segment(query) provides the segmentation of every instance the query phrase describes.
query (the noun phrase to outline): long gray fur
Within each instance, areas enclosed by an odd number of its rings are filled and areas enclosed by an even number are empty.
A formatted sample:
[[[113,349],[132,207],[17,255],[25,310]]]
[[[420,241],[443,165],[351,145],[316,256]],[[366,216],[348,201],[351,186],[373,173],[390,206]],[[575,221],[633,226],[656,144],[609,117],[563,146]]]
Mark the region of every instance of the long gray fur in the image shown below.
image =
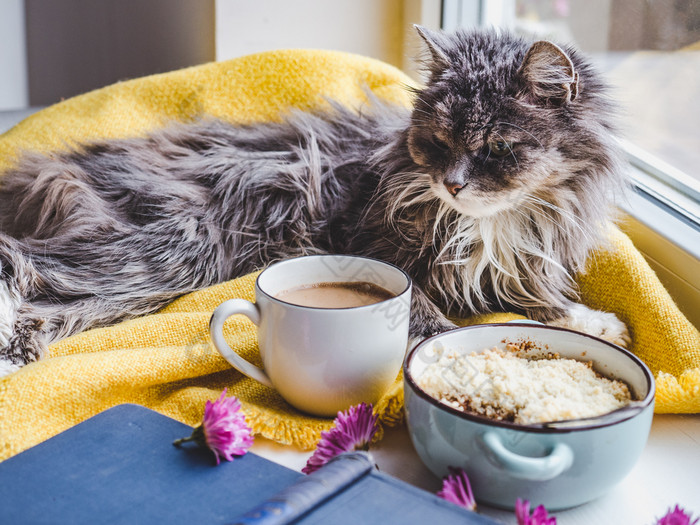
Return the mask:
[[[600,244],[609,220],[612,196],[624,186],[619,156],[612,139],[611,108],[601,81],[577,51],[544,45],[528,54],[531,44],[517,37],[486,32],[445,34],[420,30],[432,55],[426,64],[430,77],[426,87],[417,91],[413,110],[394,107],[376,99],[361,113],[335,105],[333,111],[294,113],[286,122],[236,126],[215,119],[171,126],[143,138],[108,141],[50,155],[28,154],[0,179],[0,340],[0,358],[19,366],[42,357],[48,344],[78,331],[153,312],[178,296],[259,269],[276,260],[311,253],[353,253],[383,259],[404,268],[415,282],[411,335],[423,336],[454,327],[443,312],[461,315],[502,310],[518,312],[543,322],[566,317],[576,293],[573,275],[582,269],[591,250]]]

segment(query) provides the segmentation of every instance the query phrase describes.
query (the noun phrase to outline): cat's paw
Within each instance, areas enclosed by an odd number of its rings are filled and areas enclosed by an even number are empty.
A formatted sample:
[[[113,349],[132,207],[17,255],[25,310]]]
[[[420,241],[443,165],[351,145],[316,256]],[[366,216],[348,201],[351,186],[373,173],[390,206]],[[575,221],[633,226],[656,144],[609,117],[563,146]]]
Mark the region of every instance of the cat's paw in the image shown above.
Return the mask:
[[[455,323],[446,320],[443,322],[436,322],[424,325],[422,329],[418,335],[424,339],[454,329],[458,327]]]
[[[424,339],[452,329],[457,328],[456,324],[448,319],[436,309],[433,311],[413,311],[410,319],[409,334],[410,338],[417,338]]]
[[[0,356],[0,378],[7,376],[21,368],[20,366],[8,360],[4,359]]]
[[[11,349],[14,332],[14,328],[19,301],[18,295],[14,293],[6,281],[0,279],[0,378],[4,377],[18,370],[21,366],[17,364],[9,357],[12,352]],[[3,268],[0,263],[0,270]]]
[[[25,365],[41,358],[46,354],[48,345],[46,335],[42,329],[46,323],[46,319],[35,317],[28,313],[28,304],[18,308],[16,304],[20,302],[15,295],[10,294],[2,295],[3,287],[7,288],[7,284],[0,280],[0,377],[13,372]]]
[[[548,323],[553,326],[559,326],[586,333],[611,342],[623,347],[628,347],[631,342],[631,338],[627,326],[616,317],[615,314],[591,309],[581,304],[577,304],[568,309],[568,315]]]
[[[0,279],[0,350],[9,345],[13,333],[16,316],[20,301],[18,294],[10,287],[6,281]]]

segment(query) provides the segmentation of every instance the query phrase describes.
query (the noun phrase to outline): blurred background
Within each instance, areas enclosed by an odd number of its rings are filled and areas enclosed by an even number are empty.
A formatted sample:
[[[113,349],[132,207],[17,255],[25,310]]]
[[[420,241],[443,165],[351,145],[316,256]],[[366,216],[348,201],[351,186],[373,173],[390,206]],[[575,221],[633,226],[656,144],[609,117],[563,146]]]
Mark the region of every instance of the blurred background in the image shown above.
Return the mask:
[[[0,110],[46,105],[117,81],[276,48],[315,48],[343,50],[377,58],[401,68],[411,68],[404,60],[407,36],[413,38],[412,24],[421,22],[437,29],[441,24],[441,0],[79,0],[0,0]]]
[[[342,50],[369,56],[388,62],[419,78],[411,58],[419,48],[412,26],[415,22],[434,29],[481,26],[497,26],[530,35],[572,43],[593,56],[618,87],[618,97],[625,100],[629,120],[624,135],[635,144],[654,153],[685,173],[696,173],[700,140],[700,106],[697,102],[700,82],[700,0],[225,0],[1,0],[0,13],[0,110],[46,105],[121,80],[276,48],[317,48]]]

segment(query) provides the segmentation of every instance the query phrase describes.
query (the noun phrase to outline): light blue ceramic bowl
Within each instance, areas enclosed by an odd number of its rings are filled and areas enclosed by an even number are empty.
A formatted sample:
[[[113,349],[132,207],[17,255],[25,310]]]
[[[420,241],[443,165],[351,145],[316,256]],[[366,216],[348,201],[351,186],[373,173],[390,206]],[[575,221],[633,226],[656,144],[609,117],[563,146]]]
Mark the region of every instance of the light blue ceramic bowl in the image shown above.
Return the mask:
[[[527,499],[534,505],[544,504],[550,511],[583,504],[602,495],[626,476],[638,459],[647,441],[653,415],[654,397],[654,379],[648,368],[633,354],[611,343],[572,330],[529,324],[508,323],[495,325],[479,325],[454,330],[426,339],[409,353],[404,364],[405,405],[408,429],[417,453],[429,469],[440,478],[448,474],[448,466],[461,467],[468,473],[477,502],[503,508],[513,509],[517,498]],[[533,347],[546,352],[557,352],[563,357],[592,362],[594,369],[607,377],[622,380],[629,386],[635,401],[628,408],[594,419],[529,426],[495,420],[462,412],[440,403],[417,386],[416,379],[434,359],[436,344],[468,353],[496,347],[504,347],[507,342],[529,342]]]

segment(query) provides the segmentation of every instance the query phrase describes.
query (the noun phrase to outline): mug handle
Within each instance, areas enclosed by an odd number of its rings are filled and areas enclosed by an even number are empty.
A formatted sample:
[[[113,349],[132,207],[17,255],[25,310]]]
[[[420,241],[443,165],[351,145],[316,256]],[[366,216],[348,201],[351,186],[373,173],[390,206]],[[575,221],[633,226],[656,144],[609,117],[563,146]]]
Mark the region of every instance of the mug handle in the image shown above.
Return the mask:
[[[249,377],[256,380],[264,385],[274,388],[271,381],[265,372],[260,368],[252,364],[233,351],[227,343],[223,335],[223,326],[225,321],[232,315],[241,314],[249,318],[254,324],[259,325],[260,321],[260,312],[256,304],[243,299],[230,299],[219,305],[214,311],[211,317],[209,325],[210,334],[215,347],[224,358],[236,369],[240,372]]]
[[[512,452],[505,447],[499,435],[494,432],[487,432],[480,437],[482,442],[500,465],[512,475],[521,479],[541,481],[553,479],[571,467],[574,456],[573,452],[569,446],[563,443],[557,443],[546,457],[529,457]]]

